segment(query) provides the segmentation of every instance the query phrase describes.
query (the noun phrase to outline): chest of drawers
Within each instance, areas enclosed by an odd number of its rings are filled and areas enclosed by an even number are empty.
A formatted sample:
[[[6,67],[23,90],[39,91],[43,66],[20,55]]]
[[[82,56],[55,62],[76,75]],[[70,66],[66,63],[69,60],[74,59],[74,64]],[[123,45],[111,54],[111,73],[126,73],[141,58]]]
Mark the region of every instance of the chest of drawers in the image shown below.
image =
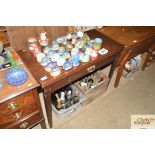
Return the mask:
[[[0,90],[0,129],[20,129],[31,128],[40,123],[42,127],[42,128],[46,128],[45,123],[41,106],[37,89],[38,89],[39,85],[27,68],[24,64],[19,65],[26,70],[28,74],[28,80],[23,84],[19,86],[12,86],[8,84],[5,78],[5,76],[6,72],[10,69],[7,69],[0,71],[0,76],[3,82],[3,86]]]

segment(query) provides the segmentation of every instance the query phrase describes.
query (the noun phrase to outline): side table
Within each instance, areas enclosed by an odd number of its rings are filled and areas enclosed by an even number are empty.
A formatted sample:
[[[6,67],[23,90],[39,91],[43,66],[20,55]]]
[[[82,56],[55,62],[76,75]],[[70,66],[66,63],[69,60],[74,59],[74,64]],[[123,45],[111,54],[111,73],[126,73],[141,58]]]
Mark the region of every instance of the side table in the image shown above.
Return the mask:
[[[32,56],[31,52],[25,51],[18,51],[18,53],[25,63],[31,72],[35,77],[40,84],[44,96],[45,104],[48,120],[50,127],[52,127],[52,116],[51,97],[51,93],[53,93],[59,89],[69,84],[86,75],[107,65],[111,65],[111,68],[109,74],[109,83],[111,79],[114,72],[114,70],[120,56],[121,51],[123,50],[123,46],[101,33],[96,30],[91,30],[87,32],[87,33],[90,38],[90,39],[94,39],[98,37],[103,39],[103,41],[102,48],[106,48],[109,52],[107,54],[103,55],[99,55],[96,60],[92,61],[90,61],[87,63],[80,63],[80,65],[71,69],[67,71],[61,70],[61,74],[55,77],[55,78],[51,76],[48,72],[46,72],[44,68],[37,62],[36,57]]]

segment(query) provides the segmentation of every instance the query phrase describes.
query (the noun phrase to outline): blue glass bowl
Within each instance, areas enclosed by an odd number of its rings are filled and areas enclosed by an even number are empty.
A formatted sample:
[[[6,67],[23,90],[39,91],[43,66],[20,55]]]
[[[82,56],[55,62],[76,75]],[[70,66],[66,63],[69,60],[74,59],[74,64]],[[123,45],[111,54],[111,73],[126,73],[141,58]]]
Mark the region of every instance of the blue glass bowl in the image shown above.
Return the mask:
[[[7,81],[10,85],[17,86],[23,84],[28,78],[28,74],[27,73],[23,68],[17,67],[18,68],[13,68],[8,71],[5,75],[5,77]]]

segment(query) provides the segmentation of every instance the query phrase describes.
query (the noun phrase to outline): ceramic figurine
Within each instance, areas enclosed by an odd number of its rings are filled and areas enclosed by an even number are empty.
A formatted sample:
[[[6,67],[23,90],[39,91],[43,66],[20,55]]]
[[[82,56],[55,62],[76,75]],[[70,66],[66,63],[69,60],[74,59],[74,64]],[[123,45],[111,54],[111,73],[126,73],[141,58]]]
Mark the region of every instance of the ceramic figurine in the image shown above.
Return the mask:
[[[100,38],[95,38],[93,48],[96,50],[100,50],[101,48],[102,43],[102,39]]]
[[[70,57],[70,53],[68,51],[64,51],[62,55],[65,59],[71,58]]]
[[[47,57],[50,59],[52,59],[53,56],[56,52],[53,50],[49,50],[47,54]]]
[[[98,53],[96,50],[92,50],[90,54],[90,60],[92,60],[93,61],[97,59]]]
[[[81,60],[81,61],[85,63],[88,62],[89,62],[90,56],[86,54],[84,54]]]
[[[51,75],[55,77],[56,76],[60,75],[61,71],[58,66],[53,66],[51,70]]]
[[[79,66],[80,62],[80,59],[78,54],[77,54],[73,56],[68,60],[73,64],[74,67]]]
[[[62,105],[61,100],[58,95],[59,94],[55,94],[56,98],[57,98],[57,102],[56,107],[58,110],[62,109],[63,106]]]
[[[64,71],[65,70],[68,70],[72,68],[72,63],[71,63],[68,61],[66,61],[63,66]]]
[[[50,62],[45,66],[45,70],[48,72],[51,72],[52,67],[56,65],[55,64],[54,62]]]
[[[82,61],[82,58],[84,54],[82,51],[79,51],[78,53],[80,61],[81,59]]]
[[[51,57],[51,59],[53,62],[57,62],[58,61],[60,57],[59,53],[56,52],[52,54],[54,55]]]
[[[65,47],[61,46],[63,47],[60,47],[58,51],[60,52],[58,53],[63,53],[65,51]]]
[[[73,39],[73,37],[77,38],[77,32],[71,32],[71,36]]]
[[[89,35],[84,34],[82,38],[83,43],[85,44],[90,40],[88,36]]]
[[[26,70],[20,67],[14,67],[16,68],[11,68],[5,75],[6,80],[9,84],[14,86],[18,86],[26,82],[28,78],[28,74],[27,74]]]
[[[84,53],[88,55],[90,55],[93,49],[91,47],[87,47]]]
[[[71,51],[71,56],[77,55],[79,50],[77,47],[74,47]]]
[[[62,43],[63,45],[64,39],[62,36],[61,38],[57,38],[56,41],[61,47]]]
[[[46,36],[47,33],[46,32],[42,32],[40,35],[39,41],[40,45],[44,47],[48,45],[49,40]]]
[[[5,58],[1,56],[0,57],[0,66],[5,63]]]
[[[57,65],[59,66],[63,66],[66,61],[66,60],[62,55],[57,61]]]
[[[66,42],[65,38],[62,44],[64,46],[68,45],[67,44],[67,40]]]
[[[82,49],[84,45],[84,43],[82,39],[80,39],[76,41],[75,47],[79,47],[77,48]]]
[[[32,52],[33,52],[34,49],[37,45],[37,39],[33,37],[29,37],[28,40],[28,47],[31,53]]]
[[[44,57],[45,57],[47,56],[43,53],[39,53],[35,56],[37,57],[37,61],[40,62],[42,61],[40,60]]]
[[[71,33],[69,33],[71,32],[67,33],[66,37],[67,39],[67,41],[71,41],[72,37]]]
[[[78,31],[77,33],[77,37],[80,38],[82,38],[84,34],[82,31]]]
[[[77,37],[72,37],[72,39],[71,44],[75,45],[77,39],[75,38]]]
[[[73,49],[73,45],[71,44],[67,44],[66,46],[66,50],[69,51],[71,51]]]
[[[41,50],[39,46],[38,46],[34,47],[34,48],[32,52],[35,57],[37,56],[37,54],[41,53]]]
[[[54,42],[52,45],[52,50],[59,50],[60,47],[58,43]]]
[[[94,41],[92,40],[90,41],[88,41],[87,44],[88,46],[93,47],[93,45]]]
[[[45,48],[44,46],[43,53],[48,54],[48,52],[52,50],[52,47],[50,46],[46,46]]]
[[[48,66],[46,65],[50,62],[49,58],[45,57],[44,56],[41,60],[41,65],[44,66]]]

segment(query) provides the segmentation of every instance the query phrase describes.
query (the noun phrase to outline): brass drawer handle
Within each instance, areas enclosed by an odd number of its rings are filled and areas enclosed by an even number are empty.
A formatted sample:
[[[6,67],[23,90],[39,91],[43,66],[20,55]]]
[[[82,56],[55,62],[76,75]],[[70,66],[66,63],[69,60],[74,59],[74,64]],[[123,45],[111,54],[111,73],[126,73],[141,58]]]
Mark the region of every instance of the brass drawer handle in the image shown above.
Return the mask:
[[[11,110],[15,110],[17,108],[17,104],[14,102],[10,102],[8,105],[8,109]]]
[[[13,119],[18,119],[22,117],[22,113],[20,112],[16,112],[14,116],[13,115]]]
[[[94,71],[95,69],[95,65],[93,65],[87,68],[88,73],[90,73]]]
[[[19,127],[19,128],[24,129],[28,127],[28,122],[23,122]]]

